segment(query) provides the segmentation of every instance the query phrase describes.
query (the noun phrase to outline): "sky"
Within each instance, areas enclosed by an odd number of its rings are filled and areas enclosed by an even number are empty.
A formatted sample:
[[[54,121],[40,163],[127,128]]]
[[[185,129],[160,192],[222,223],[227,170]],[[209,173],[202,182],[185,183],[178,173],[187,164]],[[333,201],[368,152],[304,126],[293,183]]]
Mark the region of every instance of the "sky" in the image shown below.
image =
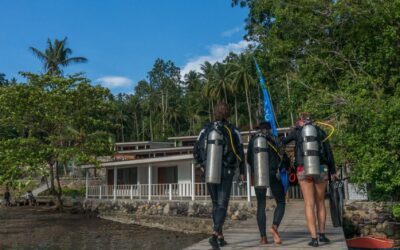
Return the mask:
[[[110,88],[113,93],[133,93],[135,84],[146,77],[156,59],[171,60],[182,69],[182,75],[190,70],[198,70],[203,62],[207,60],[211,62],[221,61],[230,51],[237,52],[243,51],[249,45],[242,39],[245,34],[244,21],[248,12],[247,8],[231,7],[231,0],[120,0],[116,1],[86,0],[0,0],[0,73],[5,73],[7,78],[15,77],[19,80],[24,80],[17,72],[24,71],[44,73],[42,63],[28,50],[31,46],[41,50],[45,49],[47,39],[68,37],[68,45],[73,51],[72,56],[83,56],[88,59],[88,63],[71,65],[64,69],[65,74],[84,72],[92,82]]]

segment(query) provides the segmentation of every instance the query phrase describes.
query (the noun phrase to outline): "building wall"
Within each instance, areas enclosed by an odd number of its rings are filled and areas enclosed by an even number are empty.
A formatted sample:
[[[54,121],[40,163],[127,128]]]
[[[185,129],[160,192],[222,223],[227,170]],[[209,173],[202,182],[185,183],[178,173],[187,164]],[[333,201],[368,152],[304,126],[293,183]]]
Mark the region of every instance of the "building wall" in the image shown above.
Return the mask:
[[[139,184],[144,184],[148,183],[148,168],[146,167],[138,167],[138,184],[141,183]]]
[[[176,166],[178,170],[178,183],[191,183],[191,161],[188,161],[184,162],[180,162],[177,164],[171,164],[170,167]],[[146,166],[140,166],[142,167],[137,167],[137,183],[140,184],[148,184],[148,167]],[[156,166],[152,166],[152,183],[154,184],[158,183],[158,168],[163,168]]]
[[[188,162],[181,162],[178,166],[178,183],[191,183],[191,161],[186,161]]]

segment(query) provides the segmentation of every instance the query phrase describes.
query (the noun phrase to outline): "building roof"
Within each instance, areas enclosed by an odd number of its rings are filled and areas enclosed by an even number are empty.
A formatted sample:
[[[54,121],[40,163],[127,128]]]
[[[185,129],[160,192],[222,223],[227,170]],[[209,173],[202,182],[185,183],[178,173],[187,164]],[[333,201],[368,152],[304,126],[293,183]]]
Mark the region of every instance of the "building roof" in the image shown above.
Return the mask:
[[[122,161],[118,161],[103,163],[102,162],[100,166],[105,168],[118,167],[124,167],[141,166],[145,166],[157,164],[157,166],[162,166],[163,164],[168,165],[178,162],[183,161],[188,161],[193,160],[193,155],[191,154],[185,154],[183,155],[170,156],[160,157],[151,158],[139,159]],[[93,165],[83,165],[82,168],[86,169],[96,167]]]
[[[187,141],[191,141],[196,139],[197,137],[197,135],[192,135],[194,136],[180,136],[168,137],[168,140],[174,140]],[[278,133],[283,133],[288,132],[292,129],[289,127],[285,127],[283,128],[278,128]],[[241,135],[248,135],[257,131],[255,130],[251,131],[241,131]]]
[[[164,142],[148,141],[141,141],[137,142],[119,142],[114,144],[117,146],[128,146],[145,145],[175,145],[171,142]]]
[[[149,149],[133,150],[120,150],[116,153],[123,154],[127,154],[131,153],[138,154],[143,154],[150,153],[148,154],[154,153],[173,152],[177,152],[182,151],[186,152],[193,149],[193,146],[188,146],[186,147],[180,147],[162,148]]]

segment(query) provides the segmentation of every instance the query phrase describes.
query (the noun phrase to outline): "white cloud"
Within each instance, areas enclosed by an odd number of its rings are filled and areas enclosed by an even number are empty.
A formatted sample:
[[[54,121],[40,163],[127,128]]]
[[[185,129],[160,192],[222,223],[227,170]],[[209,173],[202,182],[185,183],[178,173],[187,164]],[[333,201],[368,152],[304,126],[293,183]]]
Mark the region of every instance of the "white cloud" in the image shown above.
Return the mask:
[[[229,30],[227,30],[221,33],[221,36],[224,37],[230,37],[235,34],[241,31],[241,26],[238,26]]]
[[[219,62],[223,61],[230,52],[239,53],[247,49],[250,44],[250,42],[242,40],[237,43],[231,43],[224,45],[211,45],[208,55],[199,56],[189,59],[187,63],[182,67],[181,74],[183,76],[192,70],[199,72],[201,70],[201,66],[205,61],[209,61],[211,63]]]
[[[99,78],[94,82],[98,83],[103,86],[109,88],[115,88],[128,87],[132,85],[133,81],[130,79],[125,77],[117,76],[106,76],[104,77]]]

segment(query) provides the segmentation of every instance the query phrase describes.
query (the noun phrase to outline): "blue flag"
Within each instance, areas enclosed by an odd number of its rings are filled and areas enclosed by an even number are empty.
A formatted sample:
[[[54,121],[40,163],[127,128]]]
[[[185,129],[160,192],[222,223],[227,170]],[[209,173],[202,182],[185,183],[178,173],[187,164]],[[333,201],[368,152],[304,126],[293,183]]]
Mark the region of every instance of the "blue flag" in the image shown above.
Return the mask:
[[[260,85],[263,93],[264,101],[264,120],[270,122],[272,130],[272,134],[276,137],[278,136],[278,133],[276,125],[275,117],[271,100],[268,91],[266,87],[264,78],[258,65],[254,57],[255,66],[256,66],[257,73],[260,79]]]

